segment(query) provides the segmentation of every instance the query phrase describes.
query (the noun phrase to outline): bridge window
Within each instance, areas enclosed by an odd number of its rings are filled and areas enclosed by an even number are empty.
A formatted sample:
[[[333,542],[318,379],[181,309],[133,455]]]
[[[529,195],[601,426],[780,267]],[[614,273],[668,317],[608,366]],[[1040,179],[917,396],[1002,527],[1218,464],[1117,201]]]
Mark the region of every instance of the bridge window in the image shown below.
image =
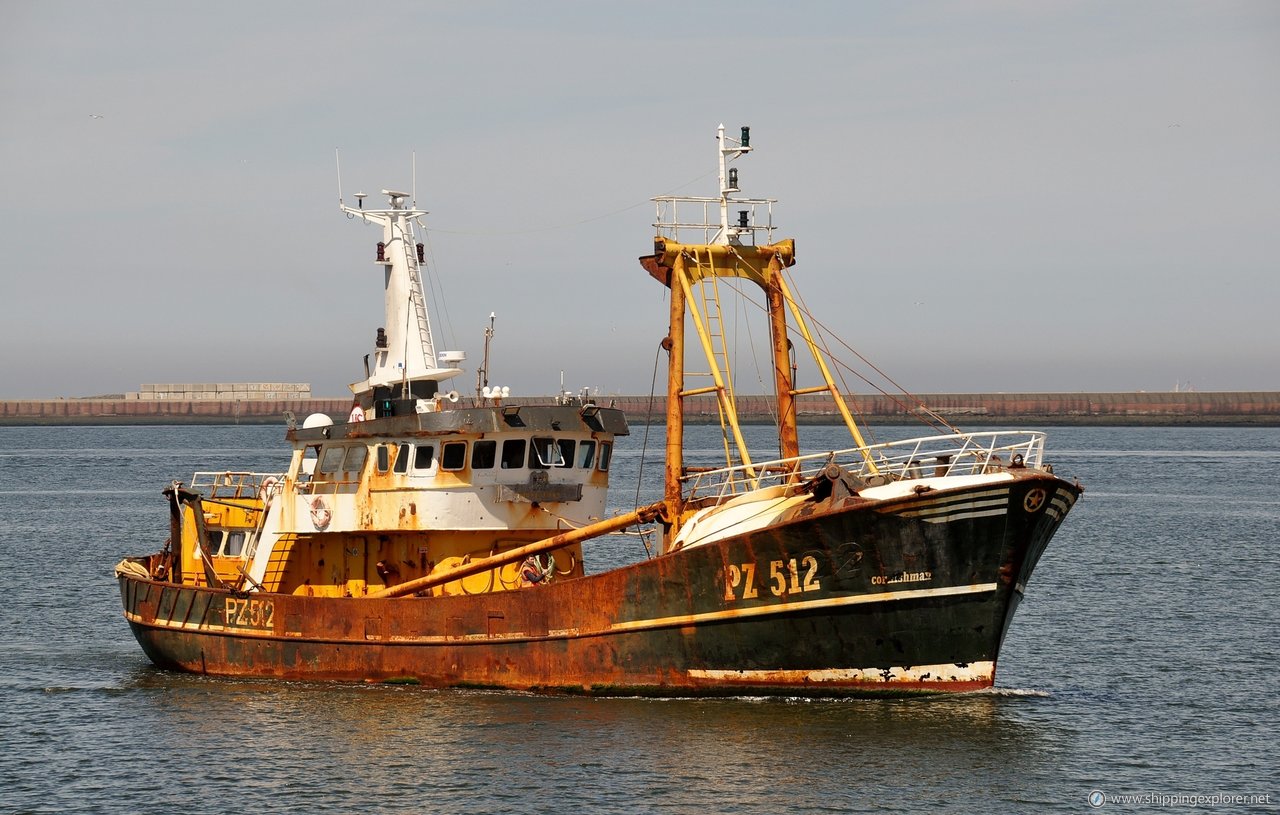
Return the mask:
[[[403,443],[399,445],[395,459],[393,470],[395,473],[404,474],[407,472],[411,448],[411,444]]]
[[[579,443],[578,449],[577,464],[577,468],[589,469],[594,465],[595,459],[596,442],[593,440],[586,440]]]
[[[320,461],[319,471],[326,473],[334,473],[340,470],[345,453],[345,448],[340,445],[329,445],[324,448]]]
[[[508,439],[503,442],[501,461],[501,468],[506,469],[519,469],[524,466],[524,459],[526,443],[525,439]]]
[[[444,443],[442,450],[441,467],[445,470],[462,470],[466,465],[466,455],[467,443],[462,441]]]
[[[432,467],[434,459],[434,447],[431,445],[419,445],[416,449],[414,460],[414,470],[427,470]],[[445,445],[445,455],[448,457],[449,445]],[[451,468],[446,464],[445,469],[457,469],[458,467]],[[462,452],[465,456],[465,445]]]
[[[599,460],[596,468],[601,471],[608,471],[610,463],[612,446],[610,442],[602,442],[600,444],[600,451]]]
[[[222,554],[228,556],[239,557],[243,550],[245,539],[245,532],[241,531],[228,531],[223,546]]]
[[[473,443],[472,458],[472,469],[490,469],[495,467],[497,442],[493,440],[480,440]]]
[[[242,530],[232,531],[210,528],[208,532],[209,551],[213,556],[240,557],[244,550],[246,532]]]
[[[562,468],[572,467],[573,465],[576,442],[571,439],[559,439],[557,442],[559,449],[559,458],[555,466]]]
[[[378,445],[376,448],[376,468],[378,473],[386,473],[390,467],[390,445]]]
[[[560,446],[556,445],[554,439],[547,437],[535,437],[530,448],[528,465],[532,469],[546,469],[554,466],[559,467],[565,466]]]
[[[320,447],[319,445],[308,445],[304,450],[298,476],[301,483],[309,482],[316,470]]]
[[[367,447],[361,444],[347,447],[342,469],[346,472],[357,473],[362,470],[367,457]]]

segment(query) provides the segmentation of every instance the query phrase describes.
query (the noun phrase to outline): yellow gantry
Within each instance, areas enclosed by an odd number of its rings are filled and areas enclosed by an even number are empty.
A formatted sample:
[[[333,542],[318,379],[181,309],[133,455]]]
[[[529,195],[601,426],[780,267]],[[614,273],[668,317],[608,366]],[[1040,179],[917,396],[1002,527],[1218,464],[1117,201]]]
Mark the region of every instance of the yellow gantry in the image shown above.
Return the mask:
[[[796,394],[787,365],[786,312],[789,308],[795,325],[812,356],[826,386],[802,391],[829,391],[870,472],[878,471],[847,405],[833,379],[825,359],[785,281],[782,270],[794,264],[794,241],[788,240],[761,246],[726,244],[679,244],[659,236],[655,241],[652,274],[667,283],[674,293],[670,352],[673,356],[671,392],[681,400],[687,396],[714,391],[717,395],[728,458],[728,436],[732,435],[741,464],[752,479],[757,475],[740,428],[723,328],[718,335],[711,325],[713,319],[723,326],[716,280],[724,276],[749,280],[764,290],[771,327],[776,392],[779,402],[779,428],[783,459],[798,455],[795,411],[791,407]],[[684,366],[675,364],[676,355],[683,355],[683,330],[676,325],[683,322],[685,309],[692,312],[693,322],[714,383],[710,388],[684,389]],[[668,405],[668,430],[683,419],[682,405]],[[705,291],[701,310],[693,296],[693,284],[712,285],[710,297]],[[669,477],[678,477],[679,468],[669,468]],[[668,496],[671,501],[674,485],[668,485]],[[721,347],[716,349],[717,336]]]

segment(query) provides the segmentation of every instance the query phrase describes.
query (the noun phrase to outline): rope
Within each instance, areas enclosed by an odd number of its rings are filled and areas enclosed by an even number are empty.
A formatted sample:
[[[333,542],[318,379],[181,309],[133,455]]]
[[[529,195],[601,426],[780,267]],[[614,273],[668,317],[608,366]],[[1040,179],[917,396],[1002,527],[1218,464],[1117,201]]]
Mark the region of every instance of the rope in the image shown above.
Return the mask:
[[[646,427],[642,445],[641,455],[636,484],[635,510],[640,509],[640,493],[647,450],[647,445],[652,421],[653,407],[656,389],[656,377],[662,350],[660,344],[655,356],[646,420]],[[637,528],[645,548],[647,557],[652,558],[652,552],[647,538],[637,525]]]
[[[963,432],[942,417],[930,410],[925,404],[833,332],[813,314],[799,297],[797,288],[793,284],[791,289],[797,293],[796,305],[820,332],[828,358],[839,368],[856,378],[878,393],[891,400],[905,412],[926,426],[944,427],[954,433]],[[898,398],[898,394],[892,393],[830,352],[825,346],[824,335],[830,335],[846,350],[896,389],[902,395],[910,398],[915,404],[911,404]],[[765,307],[747,295],[734,283],[726,283],[742,296],[745,301],[764,313]],[[913,408],[932,418],[932,422],[927,421],[918,413],[913,413]],[[851,393],[842,377],[841,381],[846,393]]]
[[[814,341],[820,345],[824,355],[836,365],[842,391],[847,394],[853,394],[840,369],[842,368],[857,375],[850,367],[838,362],[827,344],[827,336],[830,332],[815,319],[805,303],[799,289],[794,284],[794,280],[791,280],[790,290],[794,295],[792,302],[811,322],[815,326]],[[855,399],[851,410],[857,414],[858,419],[857,423],[865,431],[865,435],[874,441],[874,435],[870,430],[869,426],[864,420],[860,409]],[[858,376],[874,388],[877,387],[864,377]],[[787,277],[785,269],[781,273]]]
[[[447,348],[458,348],[456,335],[448,309],[444,291],[443,279],[438,272],[438,262],[435,256],[429,233],[425,225],[419,221],[418,225],[421,230],[426,253],[429,257],[429,261],[426,265],[426,273],[430,280],[431,299],[444,322],[443,328],[448,336]]]
[[[915,407],[922,411],[936,422],[954,433],[962,433],[960,429],[947,422],[944,418],[929,410],[926,405],[829,329],[807,308],[798,290],[793,284],[792,289],[796,294],[796,303],[799,308],[820,332],[819,336],[823,339],[824,349],[829,359],[891,400],[910,414],[909,406],[894,395],[876,385],[869,379],[856,371],[833,355],[825,345],[826,336],[830,335],[845,349],[904,395],[916,402]],[[930,424],[920,418],[923,424]]]

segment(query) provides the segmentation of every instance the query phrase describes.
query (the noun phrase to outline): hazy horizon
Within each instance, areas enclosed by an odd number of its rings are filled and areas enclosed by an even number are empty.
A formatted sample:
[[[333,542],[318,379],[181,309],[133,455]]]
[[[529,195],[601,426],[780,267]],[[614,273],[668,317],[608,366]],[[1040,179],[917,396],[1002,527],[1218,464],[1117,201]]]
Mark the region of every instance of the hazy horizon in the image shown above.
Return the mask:
[[[714,195],[714,128],[750,125],[756,153],[738,162],[744,196],[777,198],[773,220],[798,246],[794,278],[811,309],[841,337],[911,392],[1280,391],[1280,6],[1263,2],[828,3],[584,4],[427,4],[374,9],[339,3],[8,2],[0,8],[0,171],[3,176],[0,398],[53,398],[129,392],[148,382],[310,382],[314,396],[342,397],[359,377],[382,311],[380,270],[371,261],[377,231],[338,212],[333,150],[341,150],[343,193],[409,186],[416,152],[418,203],[428,210],[428,261],[447,308],[433,313],[438,347],[467,351],[466,372],[449,386],[471,393],[490,311],[498,314],[490,381],[528,396],[587,387],[614,394],[647,394],[667,314],[664,293],[635,260],[652,249],[653,195]],[[738,381],[743,392],[761,392],[753,368]]]

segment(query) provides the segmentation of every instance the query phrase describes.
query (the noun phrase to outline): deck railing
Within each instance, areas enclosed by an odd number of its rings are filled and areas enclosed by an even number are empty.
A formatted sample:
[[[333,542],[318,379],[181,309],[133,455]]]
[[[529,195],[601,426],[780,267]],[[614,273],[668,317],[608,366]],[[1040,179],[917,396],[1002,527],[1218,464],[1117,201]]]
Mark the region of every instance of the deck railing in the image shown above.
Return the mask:
[[[692,473],[683,478],[688,499],[736,494],[764,487],[793,483],[814,477],[832,461],[856,477],[867,478],[873,476],[863,451],[868,452],[879,474],[893,480],[978,474],[990,472],[1012,465],[1039,469],[1042,465],[1045,434],[1037,431],[991,431],[986,432],[923,437],[752,464]]]
[[[284,473],[263,473],[243,471],[195,472],[190,483],[191,489],[199,491],[208,498],[238,499],[261,498],[264,486],[273,486],[278,489],[284,478]]]

